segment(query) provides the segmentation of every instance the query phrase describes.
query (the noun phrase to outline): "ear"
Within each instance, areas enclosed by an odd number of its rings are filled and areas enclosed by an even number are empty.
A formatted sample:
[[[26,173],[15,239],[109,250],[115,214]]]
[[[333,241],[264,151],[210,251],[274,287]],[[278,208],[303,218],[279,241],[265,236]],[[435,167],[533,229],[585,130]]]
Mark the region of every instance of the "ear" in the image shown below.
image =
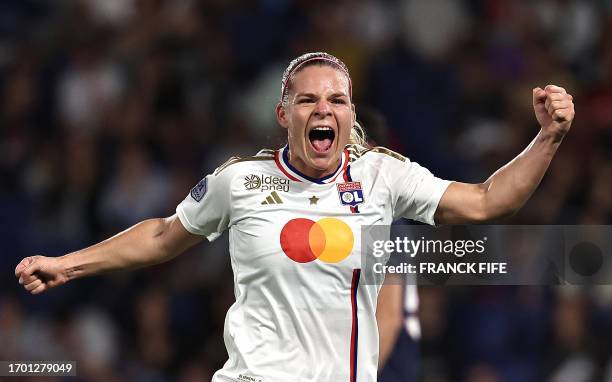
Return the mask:
[[[289,125],[286,111],[282,104],[279,101],[276,106],[275,112],[278,123],[284,128],[288,128]]]
[[[354,103],[351,103],[352,115],[352,126],[354,126],[356,122],[356,108]]]

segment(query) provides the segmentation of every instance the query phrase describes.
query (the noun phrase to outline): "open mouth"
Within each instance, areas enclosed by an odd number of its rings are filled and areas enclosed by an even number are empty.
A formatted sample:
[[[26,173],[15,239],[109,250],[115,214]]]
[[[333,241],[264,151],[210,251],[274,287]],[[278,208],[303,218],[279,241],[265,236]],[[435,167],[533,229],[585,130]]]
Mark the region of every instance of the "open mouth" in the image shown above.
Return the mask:
[[[312,146],[317,153],[324,153],[328,151],[331,147],[333,143],[335,136],[335,131],[330,127],[326,126],[314,127],[309,133],[308,136]]]

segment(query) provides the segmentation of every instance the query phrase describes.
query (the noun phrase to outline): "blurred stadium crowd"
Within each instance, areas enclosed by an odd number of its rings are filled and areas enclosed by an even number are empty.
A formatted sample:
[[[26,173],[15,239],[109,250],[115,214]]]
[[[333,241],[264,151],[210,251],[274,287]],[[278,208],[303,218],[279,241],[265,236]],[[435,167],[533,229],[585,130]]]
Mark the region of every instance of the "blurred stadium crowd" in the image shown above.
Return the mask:
[[[573,93],[578,117],[538,191],[518,215],[503,223],[524,224],[611,224],[612,214],[612,2],[569,0],[508,1],[504,0],[355,0],[351,1],[281,0],[3,0],[0,8],[0,238],[2,244],[0,290],[0,360],[78,359],[79,381],[205,381],[227,359],[221,335],[226,310],[233,301],[233,282],[225,240],[204,244],[169,263],[139,271],[80,280],[35,298],[21,291],[11,272],[22,257],[37,254],[57,256],[99,241],[143,219],[169,215],[197,181],[231,155],[252,155],[261,147],[279,148],[284,134],[275,122],[273,109],[278,96],[282,71],[291,58],[307,51],[329,51],[347,62],[353,77],[357,113],[385,116],[390,146],[444,178],[479,182],[522,150],[538,131],[531,104],[531,88],[555,82]],[[612,290],[605,287],[588,288],[498,287],[430,288],[422,288],[422,382],[464,381],[471,382],[533,381],[573,382],[612,381]]]

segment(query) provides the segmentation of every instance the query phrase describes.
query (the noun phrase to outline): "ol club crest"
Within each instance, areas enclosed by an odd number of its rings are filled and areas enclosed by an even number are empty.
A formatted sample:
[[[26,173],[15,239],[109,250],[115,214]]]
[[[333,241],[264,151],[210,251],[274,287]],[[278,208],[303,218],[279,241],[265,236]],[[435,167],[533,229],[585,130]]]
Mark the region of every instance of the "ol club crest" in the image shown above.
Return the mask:
[[[360,182],[348,182],[346,183],[337,184],[337,187],[341,204],[350,206],[354,207],[364,202],[362,187]]]

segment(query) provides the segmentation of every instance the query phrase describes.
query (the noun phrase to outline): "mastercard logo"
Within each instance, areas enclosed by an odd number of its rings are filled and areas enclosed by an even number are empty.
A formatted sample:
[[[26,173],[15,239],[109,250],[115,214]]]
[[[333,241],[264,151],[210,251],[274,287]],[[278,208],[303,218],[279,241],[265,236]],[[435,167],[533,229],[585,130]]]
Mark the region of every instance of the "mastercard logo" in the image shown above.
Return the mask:
[[[350,227],[341,220],[333,218],[324,218],[315,222],[309,219],[301,218],[293,219],[286,223],[281,232],[280,237],[280,244],[285,254],[291,259],[300,263],[307,263],[318,259],[324,262],[331,263],[336,263],[342,261],[351,253],[354,242],[354,236]]]

